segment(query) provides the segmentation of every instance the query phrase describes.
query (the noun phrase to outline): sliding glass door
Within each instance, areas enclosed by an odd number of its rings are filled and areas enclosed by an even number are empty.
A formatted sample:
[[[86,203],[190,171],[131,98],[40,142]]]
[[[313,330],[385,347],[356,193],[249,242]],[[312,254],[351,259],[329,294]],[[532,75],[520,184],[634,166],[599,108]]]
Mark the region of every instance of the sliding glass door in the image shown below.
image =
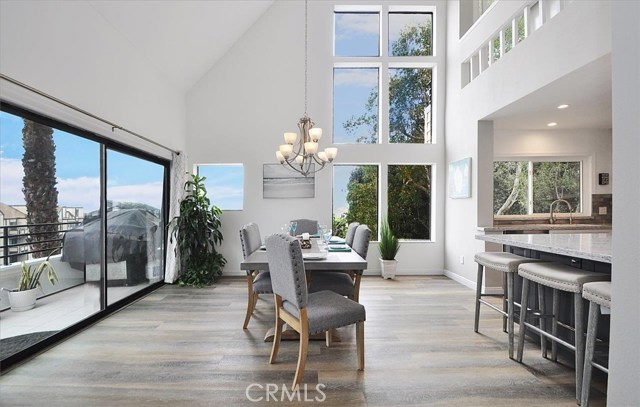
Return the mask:
[[[107,302],[112,304],[149,285],[159,281],[163,278],[164,229],[163,204],[164,166],[130,155],[107,149],[107,186],[106,190],[107,206],[106,224],[107,274]]]
[[[168,161],[128,147],[86,131],[2,102],[0,114],[0,287],[7,289],[0,291],[0,367],[8,366],[36,351],[41,343],[53,341],[115,309],[164,279],[165,225],[165,203]],[[40,277],[35,306],[17,308],[9,291],[17,288],[24,269],[34,269],[47,259],[56,273],[52,283],[45,273]]]

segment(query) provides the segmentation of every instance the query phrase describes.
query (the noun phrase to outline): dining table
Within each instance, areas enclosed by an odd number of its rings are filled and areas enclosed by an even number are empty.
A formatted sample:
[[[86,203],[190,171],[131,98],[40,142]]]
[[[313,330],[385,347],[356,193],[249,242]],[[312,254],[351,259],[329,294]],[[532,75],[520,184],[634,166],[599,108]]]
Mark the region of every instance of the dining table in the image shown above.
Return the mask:
[[[367,267],[367,261],[343,242],[345,240],[334,237],[329,241],[329,245],[324,245],[325,252],[321,249],[322,241],[318,238],[310,238],[311,248],[306,249],[302,249],[304,264],[308,280],[308,285],[313,276],[313,271],[324,271],[351,272],[354,276],[354,289],[359,290],[361,277],[364,271]],[[261,248],[253,252],[242,261],[240,265],[241,270],[250,271],[260,270],[261,271],[269,271],[269,267],[267,254],[265,246],[261,246]],[[283,332],[282,340],[292,339],[293,340],[297,339],[295,331],[290,332],[285,329]],[[267,333],[265,337],[265,341],[269,341],[273,340],[273,327]],[[317,337],[312,339],[321,339],[321,337]],[[356,298],[358,294],[356,290]]]

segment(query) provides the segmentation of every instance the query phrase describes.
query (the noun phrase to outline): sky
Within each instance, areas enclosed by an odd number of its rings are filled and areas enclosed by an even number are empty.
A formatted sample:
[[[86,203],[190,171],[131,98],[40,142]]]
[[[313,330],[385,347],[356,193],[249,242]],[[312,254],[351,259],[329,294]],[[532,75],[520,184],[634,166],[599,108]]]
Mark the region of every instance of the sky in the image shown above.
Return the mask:
[[[207,191],[207,196],[211,202],[223,210],[243,210],[244,184],[244,169],[242,164],[219,164],[217,165],[198,165],[198,175],[206,177],[204,184]]]
[[[82,207],[87,212],[99,209],[100,182],[99,177],[100,147],[96,142],[58,130],[54,129],[54,140],[56,147],[56,172],[59,206]],[[162,200],[163,166],[114,151],[107,150],[107,199],[115,202],[122,201],[144,203],[160,209]],[[22,180],[24,173],[21,161],[24,151],[22,144],[22,135],[23,121],[21,117],[0,111],[0,202],[11,205],[25,205],[22,189]]]

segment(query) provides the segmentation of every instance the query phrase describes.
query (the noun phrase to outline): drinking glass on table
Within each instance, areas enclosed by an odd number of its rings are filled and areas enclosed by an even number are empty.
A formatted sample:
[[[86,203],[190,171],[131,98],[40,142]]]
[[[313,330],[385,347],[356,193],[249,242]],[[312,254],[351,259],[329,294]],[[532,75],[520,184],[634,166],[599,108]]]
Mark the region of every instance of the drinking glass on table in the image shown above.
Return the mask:
[[[297,227],[297,222],[293,221],[289,223],[289,232],[291,236],[295,236],[295,234]]]
[[[318,225],[318,234],[320,238],[318,244],[321,249],[325,246],[323,246],[324,239],[324,235],[327,229],[327,225],[323,224],[319,224],[321,225]]]
[[[325,228],[324,231],[323,235],[322,233],[322,238],[324,242],[327,246],[328,247],[329,242],[332,236],[332,232],[331,228]]]

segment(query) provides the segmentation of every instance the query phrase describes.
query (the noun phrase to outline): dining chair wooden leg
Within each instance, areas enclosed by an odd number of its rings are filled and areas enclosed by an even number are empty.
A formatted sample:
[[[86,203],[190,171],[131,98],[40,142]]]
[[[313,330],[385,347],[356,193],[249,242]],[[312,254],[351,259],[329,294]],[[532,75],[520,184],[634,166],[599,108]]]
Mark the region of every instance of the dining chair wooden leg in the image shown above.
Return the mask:
[[[356,338],[357,348],[358,366],[358,370],[363,371],[365,362],[364,359],[364,321],[356,323]]]
[[[334,330],[330,329],[325,332],[325,336],[326,346],[329,347],[332,345],[332,335],[333,331]]]
[[[356,273],[354,279],[354,292],[353,299],[355,302],[359,302],[359,293],[361,281],[361,277],[362,277],[360,273]]]
[[[309,335],[308,322],[306,318],[306,313],[305,311],[305,316],[301,320],[301,325],[300,340],[298,361],[294,378],[292,389],[296,389],[300,383],[304,374],[308,350]],[[302,312],[307,310],[303,308]]]
[[[275,329],[272,350],[269,362],[271,364],[275,363],[276,358],[278,353],[281,340],[284,321],[280,317],[280,305],[283,303],[280,297],[274,294],[275,300],[275,310],[276,314]]]
[[[247,329],[248,324],[251,317],[255,308],[256,299],[254,298],[253,285],[253,274],[249,274],[247,277],[247,282],[248,294],[247,296],[248,300],[246,314],[243,326],[243,329]]]

